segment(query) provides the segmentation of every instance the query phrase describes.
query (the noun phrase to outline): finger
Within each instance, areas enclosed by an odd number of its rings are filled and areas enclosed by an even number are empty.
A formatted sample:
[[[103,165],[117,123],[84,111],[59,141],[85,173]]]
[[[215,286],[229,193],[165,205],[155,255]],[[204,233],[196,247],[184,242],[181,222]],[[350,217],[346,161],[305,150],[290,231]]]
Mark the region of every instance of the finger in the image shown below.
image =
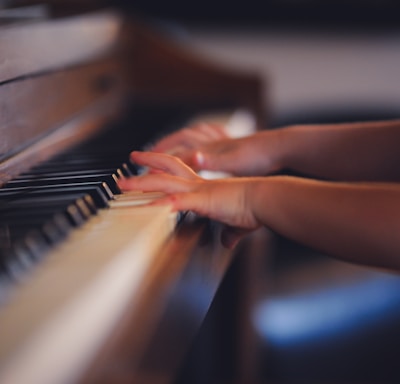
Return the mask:
[[[196,185],[193,189],[193,186],[189,191],[185,191],[168,194],[170,195],[162,199],[164,199],[171,204],[176,211],[192,211],[203,217],[207,217],[214,220],[223,222],[227,223],[226,220],[231,223],[231,218],[225,214],[224,209],[219,209],[219,207],[223,205],[222,201],[216,208],[214,204],[210,204],[210,200],[201,188],[196,188]]]
[[[192,155],[191,163],[193,164],[192,167],[197,170],[214,170],[223,171],[229,164],[226,163],[224,157],[217,153],[211,153],[206,150],[197,150]]]
[[[150,205],[171,205],[173,211],[192,211],[198,214],[203,216],[207,216],[207,213],[204,209],[204,200],[200,193],[192,192],[178,192],[176,193],[172,193],[151,202]]]
[[[162,139],[151,148],[152,151],[157,152],[168,152],[173,151],[177,148],[181,148],[182,147],[187,148],[191,148],[195,147],[200,144],[209,140],[207,134],[201,131],[189,127],[180,130]]]
[[[224,222],[224,219],[217,212],[210,210],[203,195],[197,192],[190,192],[186,193],[175,193],[157,200],[154,204],[170,204],[173,211],[192,211],[202,216],[207,217],[219,221]],[[223,229],[221,235],[221,241],[224,246],[232,250],[244,236],[251,232],[251,229],[239,228],[227,225]]]
[[[174,152],[174,156],[179,158],[182,162],[192,169],[195,173],[201,169],[198,165],[196,161],[195,156],[197,152],[197,150],[183,148],[175,153]]]
[[[130,154],[132,160],[140,165],[152,168],[177,176],[184,177],[190,179],[197,179],[198,177],[196,173],[188,166],[184,162],[178,158],[167,154],[151,152],[139,152],[135,151]]]
[[[171,148],[178,147],[182,145],[182,138],[183,136],[181,131],[178,131],[161,139],[150,148],[151,151],[158,152],[165,152],[171,149]]]
[[[223,126],[219,124],[205,123],[200,123],[197,128],[198,130],[203,132],[207,135],[208,139],[214,141],[223,139],[228,137]]]
[[[238,153],[235,149],[231,147],[232,143],[231,142],[233,140],[229,140],[230,142],[221,141],[216,143],[216,145],[211,145],[209,148],[205,147],[195,151],[192,154],[191,166],[196,170],[200,169],[205,170],[218,171],[233,172],[238,168],[238,162],[240,159]]]
[[[188,180],[180,177],[163,173],[164,174],[151,174],[140,176],[133,177],[125,179],[121,179],[118,184],[122,191],[130,191],[134,190],[146,192],[151,192],[158,191],[163,192],[168,194],[172,193],[181,192],[186,192],[190,191],[193,187]]]
[[[150,174],[161,174],[165,173],[165,172],[159,169],[158,169],[153,168],[149,169],[147,173]]]
[[[181,144],[182,145],[186,146],[188,148],[193,148],[210,141],[210,136],[208,132],[202,129],[196,129],[198,128],[192,129],[189,128],[183,131],[184,135],[182,139],[183,140]]]

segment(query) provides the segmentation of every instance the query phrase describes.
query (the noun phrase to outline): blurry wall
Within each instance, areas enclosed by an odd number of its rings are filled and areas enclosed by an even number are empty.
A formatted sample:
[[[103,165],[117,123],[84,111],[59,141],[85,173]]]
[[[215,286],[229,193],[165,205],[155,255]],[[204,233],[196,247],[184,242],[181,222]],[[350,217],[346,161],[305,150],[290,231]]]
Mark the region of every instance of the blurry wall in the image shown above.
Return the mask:
[[[373,31],[363,32],[337,30],[331,31],[280,28],[265,30],[237,29],[211,29],[197,27],[190,30],[190,46],[223,64],[257,71],[264,77],[268,87],[266,91],[271,108],[273,120],[278,124],[308,121],[363,119],[382,118],[400,116],[400,37],[400,31],[380,32]]]
[[[295,122],[334,121],[398,117],[400,113],[400,25],[400,2],[385,0],[354,0],[342,1],[290,0],[248,1],[236,3],[224,0],[216,2],[208,0],[193,2],[173,0],[160,3],[152,0],[130,2],[118,0],[120,4],[128,7],[143,17],[169,24],[174,27],[184,44],[225,65],[258,71],[268,82],[267,99],[272,111],[273,124],[283,124]]]
[[[211,0],[193,1],[189,2],[185,0],[170,0],[161,2],[157,0],[111,0],[115,2],[145,14],[184,21],[246,23],[263,23],[267,22],[278,23],[300,23],[307,22],[318,23],[323,22],[344,23],[348,22],[367,23],[388,23],[397,24],[400,18],[399,14],[400,4],[395,0],[250,0],[233,2],[228,0],[215,1]]]

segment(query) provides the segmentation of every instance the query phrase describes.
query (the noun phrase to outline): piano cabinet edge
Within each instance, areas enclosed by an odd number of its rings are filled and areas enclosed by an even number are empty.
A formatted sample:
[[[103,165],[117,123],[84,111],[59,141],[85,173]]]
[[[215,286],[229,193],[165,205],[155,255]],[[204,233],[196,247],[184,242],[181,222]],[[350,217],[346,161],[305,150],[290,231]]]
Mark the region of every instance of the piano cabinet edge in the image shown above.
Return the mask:
[[[195,340],[206,318],[210,317],[218,330],[227,325],[220,322],[230,319],[235,346],[232,357],[238,365],[235,374],[241,377],[248,377],[252,375],[255,355],[254,339],[250,329],[248,311],[255,297],[256,283],[249,275],[258,267],[260,260],[250,255],[261,243],[259,238],[249,238],[235,253],[223,248],[219,240],[219,227],[205,221],[193,223],[184,223],[166,244],[140,292],[141,298],[138,306],[128,309],[113,333],[79,383],[80,384],[151,383],[164,384],[175,382]],[[210,309],[215,305],[214,300],[229,271],[234,288],[229,294],[237,295],[234,306],[220,316],[219,309],[213,309],[214,314],[209,316]],[[251,353],[243,360],[243,346]],[[214,342],[218,344],[218,332],[214,330],[211,337],[217,336]],[[232,264],[240,265],[231,273]],[[213,351],[203,351],[210,355]]]

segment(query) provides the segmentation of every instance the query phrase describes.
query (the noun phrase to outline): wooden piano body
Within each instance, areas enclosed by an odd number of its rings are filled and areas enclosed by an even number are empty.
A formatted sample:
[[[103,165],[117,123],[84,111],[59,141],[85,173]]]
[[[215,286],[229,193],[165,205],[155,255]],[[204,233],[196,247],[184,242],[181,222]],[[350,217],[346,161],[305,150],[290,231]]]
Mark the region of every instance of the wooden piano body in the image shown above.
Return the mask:
[[[0,182],[2,186],[28,170],[104,134],[111,145],[122,142],[122,149],[139,149],[165,131],[178,128],[193,116],[210,111],[246,108],[260,121],[264,118],[260,82],[257,77],[213,66],[155,32],[149,30],[134,18],[115,9],[97,10],[92,2],[70,2],[54,1],[49,4],[24,8],[0,8]],[[254,244],[250,241],[234,254],[222,248],[218,240],[218,226],[203,220],[186,218],[172,233],[164,231],[157,240],[151,238],[158,230],[157,211],[153,220],[139,227],[138,239],[152,245],[157,254],[147,246],[133,248],[137,254],[143,247],[145,256],[134,254],[138,260],[131,264],[115,263],[111,255],[99,269],[104,278],[100,284],[98,276],[93,277],[93,282],[86,282],[86,276],[92,276],[89,261],[84,261],[90,272],[75,283],[63,282],[80,273],[68,267],[64,278],[52,273],[58,269],[56,249],[49,249],[21,280],[11,284],[11,292],[0,308],[0,382],[17,384],[30,383],[167,383],[174,379],[207,313],[221,283],[234,261]],[[234,277],[242,290],[228,316],[232,318],[232,332],[239,347],[232,352],[233,358],[250,365],[236,354],[250,339],[244,314],[252,292],[246,282],[250,262]],[[34,279],[43,274],[55,284],[42,287]],[[1,242],[7,241],[6,230],[2,224]],[[93,303],[87,306],[81,296],[82,291]],[[46,297],[34,296],[35,291],[50,293]],[[118,286],[119,282],[125,289],[122,299]],[[248,360],[252,354],[249,343],[246,350]],[[101,244],[111,244],[113,239],[103,239]],[[84,4],[91,12],[80,12]],[[2,260],[5,275],[9,266]],[[16,5],[36,2],[10,2]],[[63,318],[63,326],[55,321]],[[71,258],[78,262],[76,253]],[[122,277],[124,270],[132,269]],[[125,262],[131,258],[123,255]],[[116,268],[112,274],[109,267]]]

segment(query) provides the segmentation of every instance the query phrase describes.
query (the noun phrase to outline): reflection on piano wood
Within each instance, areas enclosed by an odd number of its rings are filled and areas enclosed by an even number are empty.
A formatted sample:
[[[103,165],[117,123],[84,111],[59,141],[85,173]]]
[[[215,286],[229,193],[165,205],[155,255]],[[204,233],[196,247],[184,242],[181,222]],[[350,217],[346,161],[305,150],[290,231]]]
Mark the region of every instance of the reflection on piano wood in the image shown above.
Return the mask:
[[[205,234],[218,235],[210,232],[208,223],[188,216],[176,227],[177,217],[166,207],[143,207],[145,203],[159,194],[120,193],[116,180],[137,174],[137,169],[129,160],[129,151],[140,148],[163,132],[179,127],[195,114],[209,110],[243,107],[251,110],[256,119],[262,119],[259,82],[256,77],[216,68],[151,32],[130,16],[122,16],[115,10],[76,15],[61,17],[56,2],[52,2],[48,18],[0,25],[0,134],[0,234],[1,238],[0,335],[0,383],[67,383],[154,382],[171,382],[208,310],[217,289],[234,256],[215,241],[205,242]],[[154,336],[168,329],[169,314],[175,308],[174,314],[185,326],[173,342],[174,353],[164,357],[168,364],[161,370],[152,369],[146,361],[153,348]],[[186,301],[191,300],[189,286],[200,291],[202,299],[190,317]]]

